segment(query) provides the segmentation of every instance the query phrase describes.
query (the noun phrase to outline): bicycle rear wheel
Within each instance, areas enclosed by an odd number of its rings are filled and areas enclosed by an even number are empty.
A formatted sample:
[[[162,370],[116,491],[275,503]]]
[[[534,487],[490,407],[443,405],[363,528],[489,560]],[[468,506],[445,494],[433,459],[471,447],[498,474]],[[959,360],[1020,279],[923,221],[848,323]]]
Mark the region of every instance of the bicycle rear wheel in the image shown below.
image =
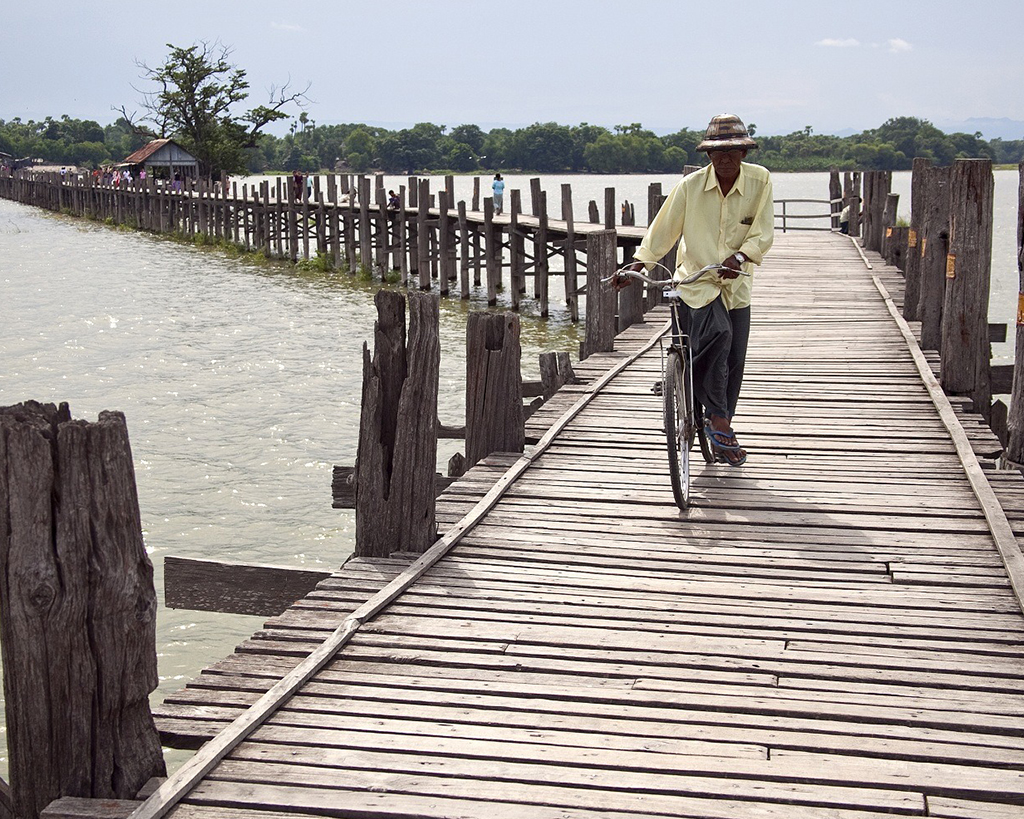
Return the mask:
[[[667,359],[663,392],[664,421],[667,443],[670,479],[676,504],[681,509],[686,510],[690,503],[690,452],[696,431],[691,379],[682,354],[676,349],[670,349]]]

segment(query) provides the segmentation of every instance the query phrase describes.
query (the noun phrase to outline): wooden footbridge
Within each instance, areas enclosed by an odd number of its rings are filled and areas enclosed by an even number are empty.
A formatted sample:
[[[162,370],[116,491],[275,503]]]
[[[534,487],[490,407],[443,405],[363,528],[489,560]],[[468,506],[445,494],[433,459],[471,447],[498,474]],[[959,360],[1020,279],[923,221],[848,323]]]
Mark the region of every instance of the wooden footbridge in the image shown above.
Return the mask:
[[[168,815],[179,819],[295,816],[561,819],[647,817],[868,819],[896,814],[954,819],[1018,819],[1024,812],[1024,621],[1021,608],[1024,480],[990,465],[999,444],[978,418],[944,397],[909,328],[898,315],[901,276],[873,267],[845,237],[784,235],[757,273],[752,344],[736,430],[751,459],[739,470],[720,465],[698,468],[695,509],[678,512],[667,479],[659,401],[650,390],[660,371],[658,346],[650,343],[664,324],[663,306],[619,336],[615,352],[590,356],[577,370],[585,383],[566,386],[528,422],[539,443],[524,455],[492,456],[446,490],[437,506],[444,536],[426,555],[352,561],[157,709],[164,742],[201,750],[142,803],[55,802],[47,816]]]

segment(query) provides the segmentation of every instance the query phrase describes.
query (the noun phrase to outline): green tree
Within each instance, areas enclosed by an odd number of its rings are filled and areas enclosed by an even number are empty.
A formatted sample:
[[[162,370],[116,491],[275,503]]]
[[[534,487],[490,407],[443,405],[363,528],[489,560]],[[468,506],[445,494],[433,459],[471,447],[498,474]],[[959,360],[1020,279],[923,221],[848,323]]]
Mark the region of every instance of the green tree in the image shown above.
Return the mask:
[[[619,139],[608,132],[599,135],[596,140],[585,147],[584,154],[586,163],[590,170],[596,173],[614,173],[620,171],[625,163],[624,147]]]
[[[506,128],[496,128],[487,133],[484,142],[481,157],[481,162],[485,167],[496,170],[509,167],[511,163],[513,131]]]
[[[685,128],[675,133],[664,136],[661,140],[666,147],[676,147],[685,152],[688,158],[692,160],[698,159],[701,155],[696,152],[696,147],[703,138],[703,131],[698,132]]]
[[[374,158],[376,151],[375,139],[364,128],[357,128],[350,132],[344,143],[344,151],[350,165],[357,171],[366,170]],[[353,156],[359,156],[362,168],[357,168]]]
[[[394,173],[422,171],[434,169],[442,165],[442,154],[439,147],[443,136],[443,128],[430,123],[418,123],[412,128],[396,132],[380,140],[378,144],[378,154],[381,166],[386,171]]]
[[[461,143],[468,146],[474,154],[478,155],[482,152],[486,135],[478,126],[470,124],[464,124],[452,128],[449,135],[455,143]]]
[[[255,147],[262,131],[267,125],[288,116],[283,109],[305,100],[305,91],[289,93],[287,84],[279,89],[271,88],[269,102],[238,113],[237,108],[247,100],[249,87],[245,71],[230,63],[230,49],[222,44],[204,42],[187,47],[168,45],[170,52],[164,64],[154,68],[139,62],[143,78],[157,86],[155,91],[144,92],[142,105],[147,114],[137,122],[134,114],[129,115],[123,106],[119,109],[124,119],[138,130],[148,130],[152,135],[173,137],[198,158],[202,175],[218,175],[222,172],[238,173],[245,170],[247,151]]]
[[[512,162],[514,166],[544,172],[557,172],[569,169],[572,165],[573,149],[573,140],[569,127],[550,122],[548,123],[537,123],[515,132],[512,141]]]
[[[589,169],[585,154],[587,146],[593,143],[603,134],[609,133],[604,127],[583,123],[570,129],[570,134],[572,141],[571,170],[576,172]]]
[[[688,160],[686,151],[676,145],[671,145],[665,149],[663,155],[663,161],[661,170],[668,173],[681,173]]]
[[[458,142],[454,142],[451,147],[448,153],[447,163],[448,167],[455,171],[466,172],[474,170],[478,168],[478,158],[472,147],[465,143]]]

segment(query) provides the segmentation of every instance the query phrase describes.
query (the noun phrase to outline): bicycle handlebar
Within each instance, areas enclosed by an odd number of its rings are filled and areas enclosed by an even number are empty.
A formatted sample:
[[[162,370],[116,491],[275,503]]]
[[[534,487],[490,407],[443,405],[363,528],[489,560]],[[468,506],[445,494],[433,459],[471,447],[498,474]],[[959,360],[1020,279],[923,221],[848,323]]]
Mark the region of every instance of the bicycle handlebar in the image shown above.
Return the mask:
[[[643,273],[625,267],[618,270],[610,276],[602,279],[602,283],[614,282],[620,276],[629,277],[648,284],[658,286],[666,286],[672,284],[671,279],[665,280],[655,280]],[[681,280],[678,284],[686,284],[693,283],[707,273],[715,272],[728,271],[741,275],[750,276],[749,272],[741,270],[734,269],[722,264],[710,264]],[[667,267],[659,263],[654,263],[654,265],[672,273]]]

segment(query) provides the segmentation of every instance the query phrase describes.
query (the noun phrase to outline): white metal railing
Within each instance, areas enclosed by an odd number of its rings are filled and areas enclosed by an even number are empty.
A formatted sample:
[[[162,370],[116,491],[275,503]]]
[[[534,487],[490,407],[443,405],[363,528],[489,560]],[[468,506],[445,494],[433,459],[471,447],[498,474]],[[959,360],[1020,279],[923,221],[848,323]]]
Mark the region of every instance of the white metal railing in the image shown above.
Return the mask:
[[[781,212],[776,208],[775,217],[776,221],[781,220],[781,225],[777,225],[784,233],[788,230],[808,230],[831,231],[838,230],[838,223],[840,211],[831,209],[835,205],[841,205],[844,200],[840,198],[831,200],[817,199],[777,199],[772,201],[776,206],[781,205]],[[792,204],[816,204],[828,206],[829,210],[823,213],[789,213],[787,207]],[[789,225],[790,220],[826,220],[830,220],[829,226],[809,225]]]

